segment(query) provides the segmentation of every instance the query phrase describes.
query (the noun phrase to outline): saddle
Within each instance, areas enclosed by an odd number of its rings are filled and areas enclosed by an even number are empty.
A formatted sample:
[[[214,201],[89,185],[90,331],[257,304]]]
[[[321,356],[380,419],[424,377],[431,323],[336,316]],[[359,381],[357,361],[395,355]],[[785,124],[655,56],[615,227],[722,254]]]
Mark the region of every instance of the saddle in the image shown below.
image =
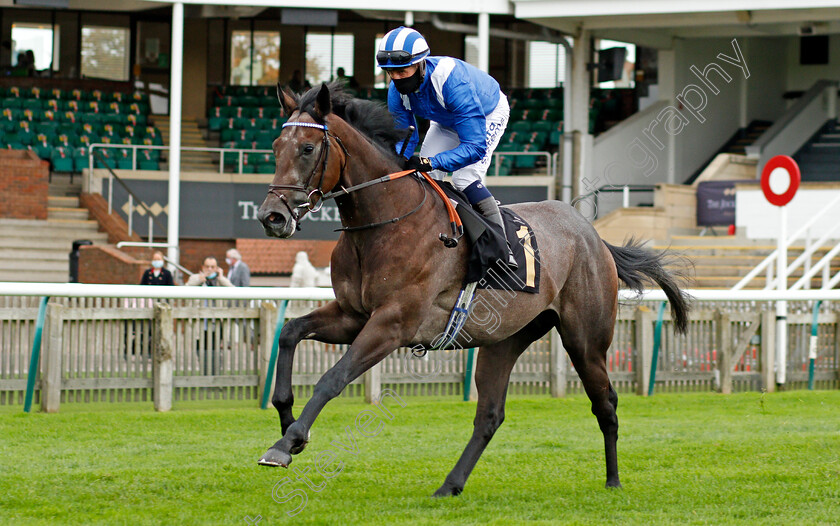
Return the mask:
[[[488,222],[481,213],[473,209],[465,195],[453,187],[449,182],[436,181],[447,196],[452,201],[463,224],[466,236],[470,245],[470,252],[464,284],[477,283],[477,288],[503,289],[522,292],[539,293],[540,269],[539,250],[534,233],[529,224],[517,214],[504,206],[499,206],[505,226],[504,234],[494,223]],[[507,247],[509,243],[519,268],[513,271],[507,264]]]

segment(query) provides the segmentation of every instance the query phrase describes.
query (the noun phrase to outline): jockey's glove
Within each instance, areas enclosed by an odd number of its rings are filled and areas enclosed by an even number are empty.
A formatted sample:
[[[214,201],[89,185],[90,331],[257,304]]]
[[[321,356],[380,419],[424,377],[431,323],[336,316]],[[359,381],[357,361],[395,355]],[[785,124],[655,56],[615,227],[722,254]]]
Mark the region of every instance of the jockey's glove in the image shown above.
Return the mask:
[[[427,173],[432,171],[433,169],[432,165],[429,159],[430,158],[417,156],[416,155],[406,160],[405,165],[405,169],[412,169]]]

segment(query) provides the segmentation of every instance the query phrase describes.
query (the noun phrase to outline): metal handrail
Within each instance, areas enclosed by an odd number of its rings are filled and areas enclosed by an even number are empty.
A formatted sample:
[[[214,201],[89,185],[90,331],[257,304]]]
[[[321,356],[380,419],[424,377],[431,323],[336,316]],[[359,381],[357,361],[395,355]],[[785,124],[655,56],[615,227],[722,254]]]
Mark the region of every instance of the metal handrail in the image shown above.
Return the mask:
[[[172,245],[167,243],[143,242],[133,242],[121,241],[116,244],[117,249],[124,247],[122,246],[137,247],[160,248],[169,248],[173,247],[178,249],[178,245]],[[163,257],[164,261],[168,262],[183,273],[192,276],[194,273],[190,271],[178,263],[170,259],[164,255]]]
[[[606,184],[586,194],[581,195],[571,201],[570,205],[575,206],[579,203],[589,198],[593,198],[595,206],[595,215],[592,220],[597,219],[598,205],[598,193],[614,193],[621,192],[623,196],[622,208],[629,208],[629,193],[634,192],[654,192],[657,185],[619,185]]]
[[[546,165],[547,175],[553,177],[555,174],[554,168],[551,157],[551,153],[546,151],[532,151],[510,152],[502,152],[494,151],[493,156],[495,161],[494,172],[494,176],[499,176],[500,165],[499,156],[535,156],[544,157],[546,160]]]
[[[785,247],[789,247],[795,240],[800,238],[819,220],[830,210],[840,203],[840,194],[831,201],[819,212],[813,216],[793,234],[786,239],[781,240]],[[760,263],[737,283],[733,286],[731,290],[740,290],[778,258],[778,249],[775,249]],[[801,255],[794,263],[799,262],[800,258],[803,262],[815,251],[819,249],[821,244],[815,243],[806,249],[806,254]],[[788,276],[794,268],[792,264],[788,268]],[[819,263],[810,270],[819,269]]]

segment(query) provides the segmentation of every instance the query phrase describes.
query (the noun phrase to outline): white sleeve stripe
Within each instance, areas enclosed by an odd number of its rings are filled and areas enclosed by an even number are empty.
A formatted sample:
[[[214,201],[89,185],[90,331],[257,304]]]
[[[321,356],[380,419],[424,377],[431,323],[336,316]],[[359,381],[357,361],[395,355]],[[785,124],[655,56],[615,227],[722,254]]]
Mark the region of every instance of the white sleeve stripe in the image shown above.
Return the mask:
[[[405,109],[409,111],[411,111],[411,105],[409,99],[407,95],[401,95],[402,102]]]
[[[450,57],[447,57],[440,60],[431,76],[431,80],[433,84],[438,101],[442,107],[446,108],[445,100],[443,94],[443,87],[456,65],[455,60]]]

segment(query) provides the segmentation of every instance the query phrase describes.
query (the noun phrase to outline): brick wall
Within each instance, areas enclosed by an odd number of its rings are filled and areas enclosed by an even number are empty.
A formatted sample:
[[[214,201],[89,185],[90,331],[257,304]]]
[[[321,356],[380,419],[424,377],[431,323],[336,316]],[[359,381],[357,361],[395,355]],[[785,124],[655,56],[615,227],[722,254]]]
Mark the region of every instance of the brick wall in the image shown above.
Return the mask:
[[[119,284],[139,284],[143,273],[150,266],[148,258],[144,259],[138,259],[126,253],[111,246],[103,245],[80,246],[79,271],[79,283]]]
[[[114,210],[108,215],[107,208],[107,202],[101,194],[97,194],[82,193],[79,198],[80,206],[88,209],[90,217],[98,222],[101,230],[108,234],[108,243],[115,244],[121,241],[143,241],[137,234],[133,233],[129,236],[127,231],[128,226],[125,220]]]
[[[47,220],[47,204],[49,177],[49,164],[45,161],[41,161],[33,151],[0,150],[0,217],[5,218],[30,219]]]

